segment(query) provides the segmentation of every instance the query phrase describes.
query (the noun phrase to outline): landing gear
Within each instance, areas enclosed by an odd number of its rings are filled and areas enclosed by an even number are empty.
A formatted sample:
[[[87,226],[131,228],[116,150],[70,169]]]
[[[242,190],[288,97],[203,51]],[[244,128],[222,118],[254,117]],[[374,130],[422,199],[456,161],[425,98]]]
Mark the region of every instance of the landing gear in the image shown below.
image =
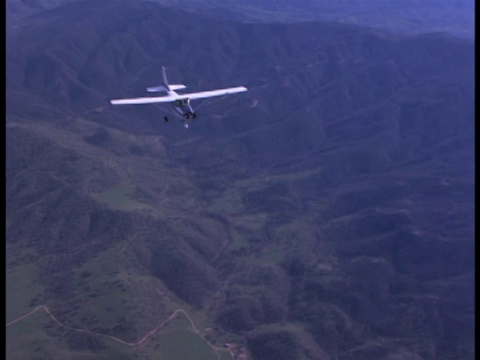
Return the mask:
[[[165,123],[166,122],[170,121],[169,120],[169,119],[166,115],[164,118]]]
[[[193,119],[197,118],[196,117],[196,113],[192,112],[188,111],[190,112],[188,112],[183,115],[186,120],[190,119],[190,117]]]

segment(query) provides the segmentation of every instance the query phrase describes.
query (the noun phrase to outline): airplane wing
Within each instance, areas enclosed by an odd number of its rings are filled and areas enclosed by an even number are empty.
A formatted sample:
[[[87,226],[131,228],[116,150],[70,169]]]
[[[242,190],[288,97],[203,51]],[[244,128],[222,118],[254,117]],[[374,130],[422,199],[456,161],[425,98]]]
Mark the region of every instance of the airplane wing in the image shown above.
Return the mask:
[[[157,97],[145,97],[141,98],[121,99],[116,99],[110,101],[112,105],[133,104],[141,104],[162,103],[166,103],[181,99],[188,99],[192,100],[197,99],[206,98],[224,95],[237,93],[247,91],[247,88],[240,86],[241,87],[236,87],[207,91],[192,93],[172,95]]]
[[[241,87],[236,87],[207,91],[193,93],[181,94],[178,95],[178,99],[188,99],[192,100],[197,99],[206,98],[224,95],[237,93],[247,91],[247,88],[240,86]]]
[[[165,103],[172,102],[180,98],[176,96],[162,96],[160,97],[144,97],[140,98],[122,99],[116,99],[109,101],[113,105],[134,104],[142,104],[161,103]]]

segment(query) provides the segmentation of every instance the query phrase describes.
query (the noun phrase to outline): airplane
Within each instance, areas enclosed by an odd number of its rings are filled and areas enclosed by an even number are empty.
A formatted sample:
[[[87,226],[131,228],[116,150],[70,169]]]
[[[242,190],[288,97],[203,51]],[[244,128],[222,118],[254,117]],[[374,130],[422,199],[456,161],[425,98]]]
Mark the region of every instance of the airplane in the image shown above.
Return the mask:
[[[207,91],[179,94],[175,91],[187,88],[182,84],[168,84],[165,67],[162,65],[162,77],[163,82],[161,85],[147,88],[147,92],[166,92],[166,96],[149,97],[122,99],[114,99],[109,101],[113,105],[138,104],[168,103],[172,109],[175,116],[184,121],[184,127],[188,129],[188,120],[196,118],[196,114],[190,104],[191,100],[201,99],[243,92],[247,91],[247,88],[242,86]],[[167,123],[169,119],[166,115],[164,119]]]

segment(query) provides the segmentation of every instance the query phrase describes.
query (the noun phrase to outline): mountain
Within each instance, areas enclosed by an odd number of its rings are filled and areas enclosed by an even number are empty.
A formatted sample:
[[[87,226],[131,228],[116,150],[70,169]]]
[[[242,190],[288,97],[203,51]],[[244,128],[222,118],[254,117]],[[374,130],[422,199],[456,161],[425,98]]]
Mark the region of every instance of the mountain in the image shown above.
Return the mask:
[[[282,24],[232,22],[146,2],[110,0],[65,2],[27,16],[7,35],[7,189],[7,358],[52,358],[60,351],[63,358],[206,358],[240,356],[246,347],[250,359],[428,359],[473,358],[474,180],[474,46],[470,40],[439,34],[404,37],[358,26],[319,22]],[[171,83],[185,83],[191,91],[245,84],[249,92],[205,103],[188,132],[178,123],[164,124],[162,111],[155,106],[110,107],[108,99],[144,95],[146,87],[160,83],[160,66],[166,65]]]
[[[163,3],[185,9],[190,9],[207,14],[251,22],[292,22],[320,20],[354,24],[384,29],[403,34],[413,34],[435,32],[445,32],[468,38],[474,38],[474,1],[468,0],[427,1],[423,0],[351,0],[347,1],[309,0],[288,0],[278,1],[262,0],[258,1],[250,0],[235,1],[229,0],[178,0],[174,2],[164,0]]]
[[[285,22],[289,23],[309,21],[328,21],[353,24],[386,30],[402,34],[413,34],[437,32],[444,32],[473,39],[475,25],[474,8],[474,0],[445,0],[440,2],[429,0],[359,0],[337,1],[333,2],[328,0],[290,0],[275,1],[267,0],[150,0],[153,2],[176,8],[196,14],[200,13],[213,18],[221,18],[243,22]],[[38,0],[34,2],[26,0],[8,0],[7,5],[7,23],[16,23],[30,15],[68,3],[80,0]]]

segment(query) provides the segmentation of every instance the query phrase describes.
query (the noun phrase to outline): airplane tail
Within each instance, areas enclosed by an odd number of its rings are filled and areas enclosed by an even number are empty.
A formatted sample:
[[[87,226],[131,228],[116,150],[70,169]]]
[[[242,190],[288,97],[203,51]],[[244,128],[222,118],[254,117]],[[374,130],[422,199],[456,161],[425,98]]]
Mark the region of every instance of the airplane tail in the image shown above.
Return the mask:
[[[162,76],[163,84],[162,84],[166,89],[170,90],[170,87],[169,87],[167,78],[166,73],[166,69],[163,65],[162,67]]]
[[[166,69],[163,65],[162,68],[162,85],[147,88],[148,93],[149,92],[157,92],[164,91],[168,93],[168,92],[182,89],[186,88],[186,86],[182,84],[170,85],[169,86],[166,74]]]

